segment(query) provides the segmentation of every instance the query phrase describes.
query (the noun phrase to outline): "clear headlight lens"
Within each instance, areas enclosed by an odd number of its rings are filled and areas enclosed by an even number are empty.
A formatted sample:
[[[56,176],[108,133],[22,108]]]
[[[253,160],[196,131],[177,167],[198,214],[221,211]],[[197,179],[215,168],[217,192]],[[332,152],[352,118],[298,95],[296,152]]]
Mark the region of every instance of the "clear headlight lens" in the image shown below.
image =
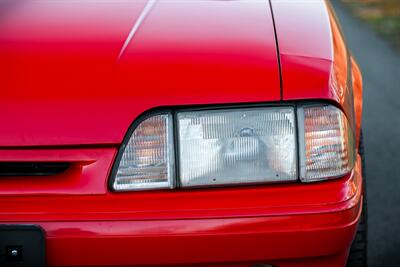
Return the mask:
[[[210,185],[259,183],[264,182],[292,181],[297,179],[296,166],[296,144],[294,110],[290,108],[258,108],[252,109],[187,112],[178,113],[179,149],[179,170],[181,186],[185,187]]]
[[[355,141],[354,136],[347,119],[343,112],[339,109],[330,105],[310,105],[298,109],[299,127],[300,161],[300,177],[302,181],[309,182],[338,177],[350,172],[354,166],[355,158]]]
[[[119,164],[118,170],[114,180],[113,186],[114,190],[130,190],[153,189],[172,188],[174,185],[174,153],[173,138],[172,115],[168,114],[161,114],[149,118],[143,121],[135,128],[129,141],[126,146]]]

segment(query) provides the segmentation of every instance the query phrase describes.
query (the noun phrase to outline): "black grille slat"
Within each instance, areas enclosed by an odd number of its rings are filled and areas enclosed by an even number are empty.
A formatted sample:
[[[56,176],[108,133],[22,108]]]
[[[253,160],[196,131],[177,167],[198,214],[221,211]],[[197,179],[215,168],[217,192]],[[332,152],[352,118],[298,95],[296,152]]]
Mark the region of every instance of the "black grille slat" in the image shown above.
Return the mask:
[[[56,175],[65,172],[69,168],[70,164],[63,162],[0,162],[0,176],[43,176]]]

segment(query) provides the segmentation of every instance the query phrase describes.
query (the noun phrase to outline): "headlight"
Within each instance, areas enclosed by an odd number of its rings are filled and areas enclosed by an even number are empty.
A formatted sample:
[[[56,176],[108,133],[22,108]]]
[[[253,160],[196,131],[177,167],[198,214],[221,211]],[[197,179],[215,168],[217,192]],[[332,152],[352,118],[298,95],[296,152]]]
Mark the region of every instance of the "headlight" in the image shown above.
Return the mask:
[[[296,152],[294,108],[257,108],[254,109],[184,112],[178,114],[179,148],[179,168],[180,180],[182,187],[230,184],[239,184],[284,181],[292,181],[297,179],[296,168],[297,157]]]
[[[344,113],[333,105],[304,105],[297,107],[297,117],[295,106],[284,107],[280,106],[270,107],[240,108],[190,111],[181,111],[154,115],[136,124],[128,142],[122,147],[113,172],[112,189],[117,191],[153,189],[164,189],[178,187],[201,187],[208,186],[297,181],[310,182],[339,177],[351,171],[354,165],[355,157],[354,136]]]

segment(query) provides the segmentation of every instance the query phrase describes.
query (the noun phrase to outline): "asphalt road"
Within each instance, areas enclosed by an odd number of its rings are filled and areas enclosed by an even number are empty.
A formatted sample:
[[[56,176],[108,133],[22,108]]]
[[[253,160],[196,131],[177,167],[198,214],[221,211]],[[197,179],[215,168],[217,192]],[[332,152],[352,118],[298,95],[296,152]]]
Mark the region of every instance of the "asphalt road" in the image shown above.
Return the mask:
[[[369,213],[369,233],[368,256],[369,266],[400,266],[400,138],[400,53],[393,50],[391,46],[372,31],[363,23],[356,18],[352,17],[349,11],[336,0],[332,0],[340,20],[348,43],[352,53],[360,65],[363,75],[364,92],[363,127],[366,152],[367,193]]]

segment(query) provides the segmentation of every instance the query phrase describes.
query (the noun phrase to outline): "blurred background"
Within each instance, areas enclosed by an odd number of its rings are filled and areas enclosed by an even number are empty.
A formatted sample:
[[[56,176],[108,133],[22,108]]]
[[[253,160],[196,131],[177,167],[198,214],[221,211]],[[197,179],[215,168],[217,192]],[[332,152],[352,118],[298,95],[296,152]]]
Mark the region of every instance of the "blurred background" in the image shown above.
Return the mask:
[[[350,9],[352,14],[364,21],[371,27],[376,31],[383,37],[394,45],[396,49],[400,49],[400,0],[342,0],[342,2],[346,7]]]
[[[366,166],[369,218],[368,229],[369,233],[368,254],[369,266],[400,266],[400,128],[400,0],[331,0],[341,23],[350,49],[360,66],[363,74],[364,94],[363,124],[364,138],[366,149]]]

